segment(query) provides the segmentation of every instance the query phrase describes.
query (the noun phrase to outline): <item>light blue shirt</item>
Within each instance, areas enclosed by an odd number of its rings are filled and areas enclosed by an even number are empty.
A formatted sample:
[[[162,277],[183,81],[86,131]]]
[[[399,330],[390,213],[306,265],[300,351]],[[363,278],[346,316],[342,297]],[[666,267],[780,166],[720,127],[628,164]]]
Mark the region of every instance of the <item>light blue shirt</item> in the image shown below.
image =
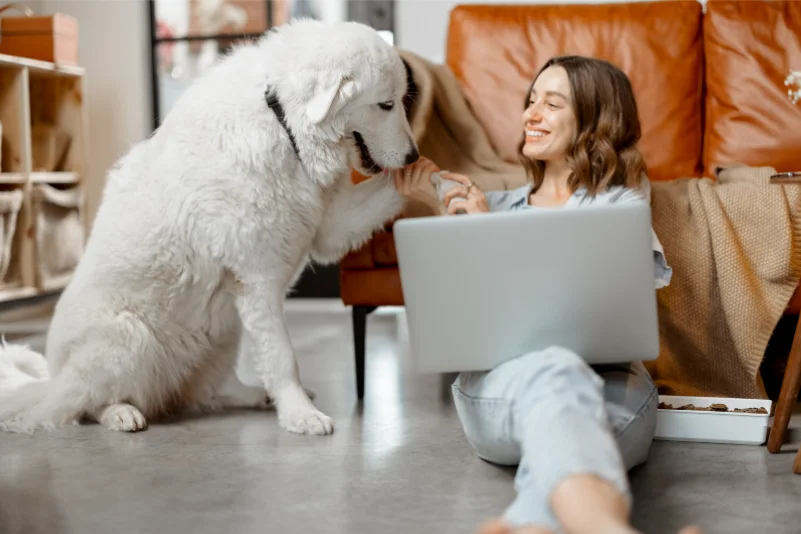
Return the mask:
[[[621,204],[643,202],[650,203],[650,183],[644,179],[644,185],[639,189],[628,188],[621,186],[613,186],[606,191],[599,193],[594,197],[587,196],[585,188],[581,187],[566,201],[565,207],[576,207],[595,204],[600,205]],[[488,191],[484,193],[490,212],[529,209],[552,209],[532,206],[527,202],[532,189],[532,184],[528,184],[519,188],[499,191]],[[669,285],[672,275],[672,268],[668,265],[663,248],[655,232],[652,227],[652,245],[654,257],[654,267],[655,285],[657,289]]]

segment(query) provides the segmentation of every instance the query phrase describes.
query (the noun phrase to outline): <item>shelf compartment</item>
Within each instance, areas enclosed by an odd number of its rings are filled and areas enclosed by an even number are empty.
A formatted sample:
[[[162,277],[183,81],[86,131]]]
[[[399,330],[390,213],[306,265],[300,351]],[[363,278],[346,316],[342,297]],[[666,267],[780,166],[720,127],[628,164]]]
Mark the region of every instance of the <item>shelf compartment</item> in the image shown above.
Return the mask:
[[[33,71],[29,73],[32,172],[78,172],[82,171],[84,134],[82,111],[82,80],[78,78],[52,76]]]
[[[0,296],[8,292],[14,292],[25,288],[23,272],[26,267],[22,251],[25,237],[25,227],[20,216],[23,210],[25,193],[24,187],[7,184],[0,184]]]
[[[31,184],[31,196],[32,216],[34,224],[34,247],[36,287],[42,291],[61,289],[67,285],[82,255],[85,244],[85,233],[82,212],[82,191],[77,185],[53,185],[45,183]]]
[[[11,172],[16,173],[25,171],[28,115],[26,107],[27,77],[27,72],[21,67],[0,64],[0,128],[2,132],[2,148],[0,158],[0,170],[4,173]]]

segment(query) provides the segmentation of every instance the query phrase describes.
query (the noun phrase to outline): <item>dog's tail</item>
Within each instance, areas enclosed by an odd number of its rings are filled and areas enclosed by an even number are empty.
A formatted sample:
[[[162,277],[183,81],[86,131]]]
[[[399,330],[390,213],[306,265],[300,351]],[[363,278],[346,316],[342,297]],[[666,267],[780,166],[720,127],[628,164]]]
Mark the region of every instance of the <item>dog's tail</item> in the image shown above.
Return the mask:
[[[50,380],[45,357],[23,345],[7,345],[3,339],[0,348],[0,431],[32,433],[36,428],[54,428],[76,422],[80,416],[87,401],[85,389],[62,373]]]

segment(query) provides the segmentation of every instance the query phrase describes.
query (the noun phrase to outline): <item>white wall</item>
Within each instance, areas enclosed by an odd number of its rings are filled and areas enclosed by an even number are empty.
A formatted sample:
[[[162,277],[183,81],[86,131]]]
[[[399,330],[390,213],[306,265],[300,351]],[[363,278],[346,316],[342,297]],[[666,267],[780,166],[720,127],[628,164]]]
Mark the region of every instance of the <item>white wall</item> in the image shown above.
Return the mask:
[[[624,2],[633,0],[463,0],[459,1],[447,0],[395,0],[395,40],[398,47],[408,50],[436,63],[443,63],[445,59],[445,48],[450,12],[453,7],[460,4],[591,4]],[[703,4],[707,0],[700,0]]]
[[[37,0],[24,3],[40,14],[64,13],[76,17],[79,28],[79,62],[86,70],[86,93],[84,97],[88,120],[88,171],[86,177],[86,204],[88,220],[92,221],[105,181],[105,173],[115,160],[126,152],[131,145],[147,136],[151,132],[152,118],[148,6],[144,0]]]

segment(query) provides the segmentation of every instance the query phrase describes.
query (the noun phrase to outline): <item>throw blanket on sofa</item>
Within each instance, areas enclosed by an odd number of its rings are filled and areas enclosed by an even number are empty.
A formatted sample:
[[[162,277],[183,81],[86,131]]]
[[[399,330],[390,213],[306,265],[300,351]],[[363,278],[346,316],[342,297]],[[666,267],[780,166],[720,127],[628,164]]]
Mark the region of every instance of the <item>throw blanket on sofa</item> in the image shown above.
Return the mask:
[[[658,291],[661,348],[659,360],[646,364],[663,394],[748,397],[765,397],[758,371],[769,339],[801,278],[801,186],[769,184],[770,168],[731,167],[720,172],[716,179],[683,178],[667,182],[652,182],[652,221],[673,271],[671,286]],[[399,51],[411,70],[417,92],[411,110],[412,129],[422,153],[444,169],[467,174],[484,190],[510,189],[525,184],[526,178],[522,166],[508,163],[498,155],[463,96],[460,85],[447,66],[434,64],[408,51]],[[408,216],[427,214],[421,206],[411,205],[404,214]]]
[[[768,182],[775,169],[738,166],[719,171],[717,180],[692,178],[652,183],[652,219],[674,273],[671,285],[658,291],[661,348],[659,360],[645,364],[664,394],[746,397],[764,397],[759,368],[769,340],[801,277],[801,185],[778,185]]]

